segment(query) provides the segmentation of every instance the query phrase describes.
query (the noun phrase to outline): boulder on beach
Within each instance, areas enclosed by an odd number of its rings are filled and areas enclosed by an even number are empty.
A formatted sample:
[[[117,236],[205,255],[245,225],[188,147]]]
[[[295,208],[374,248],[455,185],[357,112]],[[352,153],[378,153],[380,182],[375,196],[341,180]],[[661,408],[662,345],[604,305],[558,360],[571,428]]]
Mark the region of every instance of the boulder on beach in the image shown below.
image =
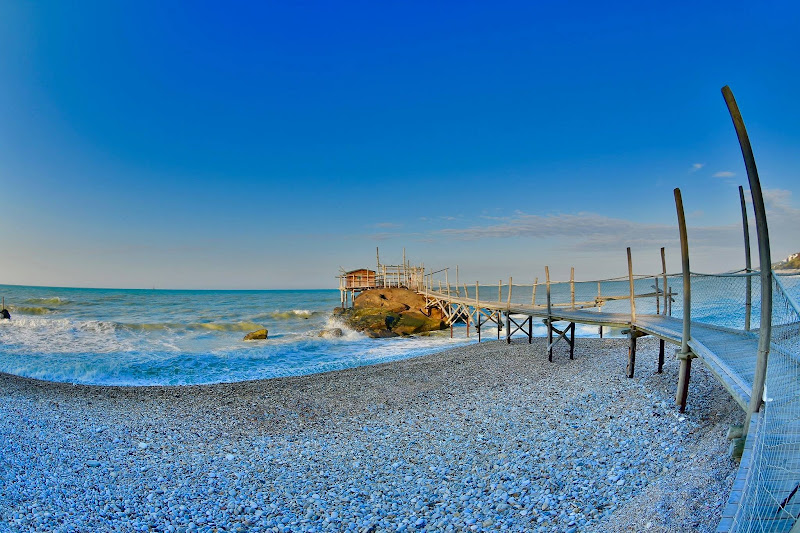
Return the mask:
[[[402,288],[386,288],[365,291],[355,298],[353,308],[335,311],[336,315],[341,317],[350,328],[363,332],[374,338],[382,338],[421,333],[443,329],[447,327],[440,309],[427,309],[424,297],[413,291]]]
[[[268,329],[261,329],[256,331],[248,333],[244,336],[243,340],[264,340],[268,338]]]
[[[337,338],[343,336],[343,330],[340,328],[332,328],[328,329],[321,330],[318,334],[318,336],[324,338]]]

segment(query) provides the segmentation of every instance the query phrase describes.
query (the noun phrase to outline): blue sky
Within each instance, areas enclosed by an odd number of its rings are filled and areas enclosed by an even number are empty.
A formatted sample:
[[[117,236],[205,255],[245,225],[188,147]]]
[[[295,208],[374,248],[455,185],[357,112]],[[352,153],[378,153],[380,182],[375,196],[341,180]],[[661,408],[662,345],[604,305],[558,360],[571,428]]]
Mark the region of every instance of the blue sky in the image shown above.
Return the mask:
[[[739,147],[719,89],[727,83],[733,89],[749,131],[769,208],[774,259],[799,251],[800,101],[797,97],[800,5],[788,2],[665,3],[495,2],[488,3],[374,2],[221,4],[140,2],[9,2],[0,3],[0,283],[45,285],[182,288],[334,288],[337,269],[372,265],[376,245],[388,262],[399,261],[404,246],[411,260],[437,268],[459,264],[464,280],[534,279],[548,263],[556,278],[565,278],[573,265],[580,280],[626,273],[625,246],[632,246],[637,273],[659,270],[659,248],[666,245],[670,271],[680,269],[672,188],[683,190],[694,271],[721,271],[743,266],[737,185],[747,183]]]

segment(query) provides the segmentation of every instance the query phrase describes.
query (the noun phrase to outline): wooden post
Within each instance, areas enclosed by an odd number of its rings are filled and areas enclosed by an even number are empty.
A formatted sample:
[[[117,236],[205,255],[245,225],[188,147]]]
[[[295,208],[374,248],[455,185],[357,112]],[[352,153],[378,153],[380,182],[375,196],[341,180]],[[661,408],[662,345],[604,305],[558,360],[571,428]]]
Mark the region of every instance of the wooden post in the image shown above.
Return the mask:
[[[671,295],[668,296],[667,291],[667,274],[665,256],[665,249],[663,246],[660,251],[661,253],[662,271],[663,283],[664,305],[664,315],[667,315],[668,299],[671,300]]]
[[[446,285],[447,291],[447,295],[450,296],[450,287],[449,278],[448,273],[449,275],[449,269],[445,269]]]
[[[498,285],[498,303],[501,303],[502,299],[502,280],[499,280]]]
[[[730,88],[726,86],[721,89],[735,128],[742,152],[752,196],[758,241],[761,285],[761,309],[759,331],[758,353],[752,390],[747,416],[744,425],[746,431],[753,413],[758,412],[763,402],[763,395],[771,338],[772,304],[772,276],[771,259],[768,228],[762,192],[752,149],[742,117]]]
[[[482,341],[481,340],[481,322],[480,317],[479,290],[479,283],[477,280],[475,284],[476,289],[475,294],[475,301],[476,323],[476,332],[478,336],[478,342]]]
[[[402,270],[399,274],[398,272],[398,277],[403,279],[403,282],[405,282],[406,270],[406,250],[404,246],[403,248],[403,263]],[[398,286],[400,286],[400,280],[398,280]],[[448,294],[449,296],[449,292],[448,290]]]
[[[633,378],[635,369],[636,349],[637,333],[633,326],[629,330],[629,353],[627,369],[627,378]]]
[[[509,285],[507,301],[506,318],[506,339],[508,344],[512,343],[511,342],[510,315],[510,307],[513,283],[513,279],[510,275],[509,280]]]
[[[659,339],[659,351],[658,362],[657,373],[663,373],[664,358],[665,352],[665,343],[664,339]]]
[[[739,185],[739,191],[742,215],[743,222],[744,244],[745,253],[746,285],[745,320],[745,331],[750,331],[751,327],[752,297],[752,279],[750,275],[752,269],[750,244],[749,227],[748,223],[746,205],[743,187]]]
[[[532,306],[536,306],[536,291],[538,283],[538,277],[536,277],[534,281],[533,289],[532,294]]]
[[[627,249],[628,267],[629,275],[630,297],[630,303],[631,323],[635,322],[636,317],[635,300],[635,292],[633,274],[631,250],[629,246]]]
[[[528,339],[530,345],[532,342],[532,327],[533,317],[529,315],[528,320],[528,327],[529,325],[528,334]]]
[[[573,360],[574,358],[575,333],[575,323],[571,322],[569,327],[570,329],[569,346],[570,344],[570,359]]]
[[[674,192],[680,236],[683,280],[683,325],[680,351],[677,357],[681,362],[676,399],[680,412],[685,412],[691,368],[692,355],[688,346],[690,338],[691,318],[691,294],[690,273],[688,241],[684,211],[680,190],[676,188]]]
[[[659,296],[658,279],[657,275],[654,279],[655,298],[656,300],[656,314],[661,314],[660,311],[660,300]]]
[[[469,338],[470,334],[470,330],[471,312],[468,305],[465,305],[466,317],[466,337]],[[465,286],[465,291],[466,289],[466,284]]]
[[[460,297],[460,290],[459,271],[459,267],[457,264],[456,269],[456,296]]]
[[[547,315],[546,323],[547,327],[548,349],[548,360],[552,363],[552,339],[553,335],[552,326],[552,318],[551,295],[550,277],[549,272],[549,267],[545,265],[546,283],[546,293]]]
[[[574,267],[571,267],[570,280],[571,303],[572,310],[573,309],[575,308],[575,296],[574,275]]]

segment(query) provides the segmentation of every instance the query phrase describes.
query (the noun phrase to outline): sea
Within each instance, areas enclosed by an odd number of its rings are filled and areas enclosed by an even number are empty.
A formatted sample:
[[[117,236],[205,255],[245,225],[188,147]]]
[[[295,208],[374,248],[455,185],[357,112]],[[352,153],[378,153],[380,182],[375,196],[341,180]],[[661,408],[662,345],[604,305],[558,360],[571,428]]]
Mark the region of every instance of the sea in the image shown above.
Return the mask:
[[[478,341],[473,330],[467,339],[465,324],[455,325],[452,339],[449,330],[423,335],[375,340],[346,327],[333,316],[333,309],[340,305],[339,290],[152,290],[65,288],[0,285],[11,320],[0,320],[0,371],[43,380],[81,384],[120,385],[177,385],[231,382],[318,373],[419,356]],[[267,328],[270,336],[266,341],[243,341],[246,332]],[[321,330],[341,327],[343,335],[337,338],[319,337]],[[579,328],[578,335],[597,336],[597,327]],[[484,339],[496,338],[496,328],[484,327]],[[535,324],[534,335],[545,335],[544,325]]]
[[[455,324],[452,334],[447,330],[422,335],[375,340],[348,328],[334,317],[333,309],[340,305],[339,290],[154,290],[66,288],[0,285],[0,294],[13,318],[0,321],[0,371],[43,380],[81,384],[120,385],[179,385],[242,381],[326,372],[424,355],[478,341],[473,327],[469,338],[464,324]],[[739,329],[744,328],[744,277],[693,277],[692,319]],[[795,302],[774,306],[774,311],[791,312],[800,300],[800,275],[794,273],[780,278]],[[577,300],[590,300],[597,291],[595,282],[576,284]],[[603,294],[628,294],[628,280],[612,282],[603,286]],[[598,327],[576,324],[576,337],[599,337]],[[269,331],[269,339],[262,341],[243,341],[244,334],[263,328]],[[639,312],[656,313],[655,298],[636,300]],[[637,279],[637,295],[654,291],[654,279]],[[630,308],[627,300],[607,303],[605,310],[625,312]],[[758,280],[754,280],[753,328],[758,326]],[[569,285],[554,286],[556,301],[569,300]],[[497,327],[488,323],[482,330],[483,340],[497,339]],[[321,330],[342,328],[342,337],[320,337]],[[533,336],[546,336],[546,328],[538,319],[533,325]],[[515,285],[514,300],[530,300],[530,295]],[[681,296],[675,295],[672,316],[681,316]],[[480,288],[482,295],[497,294],[497,286]],[[604,328],[604,336],[622,336],[622,332]],[[674,277],[669,280],[670,287],[680,287],[680,278]],[[536,295],[537,305],[545,302],[541,289]],[[498,297],[505,301],[507,292]]]

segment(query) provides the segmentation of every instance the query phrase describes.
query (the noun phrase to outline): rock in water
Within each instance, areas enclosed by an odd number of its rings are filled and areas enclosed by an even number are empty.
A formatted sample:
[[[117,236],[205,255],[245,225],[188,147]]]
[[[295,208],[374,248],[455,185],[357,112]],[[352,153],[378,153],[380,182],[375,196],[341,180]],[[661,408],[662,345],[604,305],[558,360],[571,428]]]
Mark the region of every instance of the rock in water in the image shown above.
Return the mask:
[[[333,328],[329,329],[325,329],[320,331],[318,335],[319,337],[328,338],[335,338],[343,336],[343,330],[340,328]]]
[[[9,311],[6,309],[2,309],[2,311],[0,311],[0,319],[10,319],[11,317]]]
[[[256,331],[249,333],[245,335],[243,340],[264,340],[268,338],[268,329],[261,329]]]
[[[345,319],[349,327],[361,331],[374,338],[380,338],[421,333],[447,328],[440,309],[427,309],[425,298],[413,291],[402,288],[386,288],[363,291],[354,301],[353,308],[335,311],[335,314]]]

